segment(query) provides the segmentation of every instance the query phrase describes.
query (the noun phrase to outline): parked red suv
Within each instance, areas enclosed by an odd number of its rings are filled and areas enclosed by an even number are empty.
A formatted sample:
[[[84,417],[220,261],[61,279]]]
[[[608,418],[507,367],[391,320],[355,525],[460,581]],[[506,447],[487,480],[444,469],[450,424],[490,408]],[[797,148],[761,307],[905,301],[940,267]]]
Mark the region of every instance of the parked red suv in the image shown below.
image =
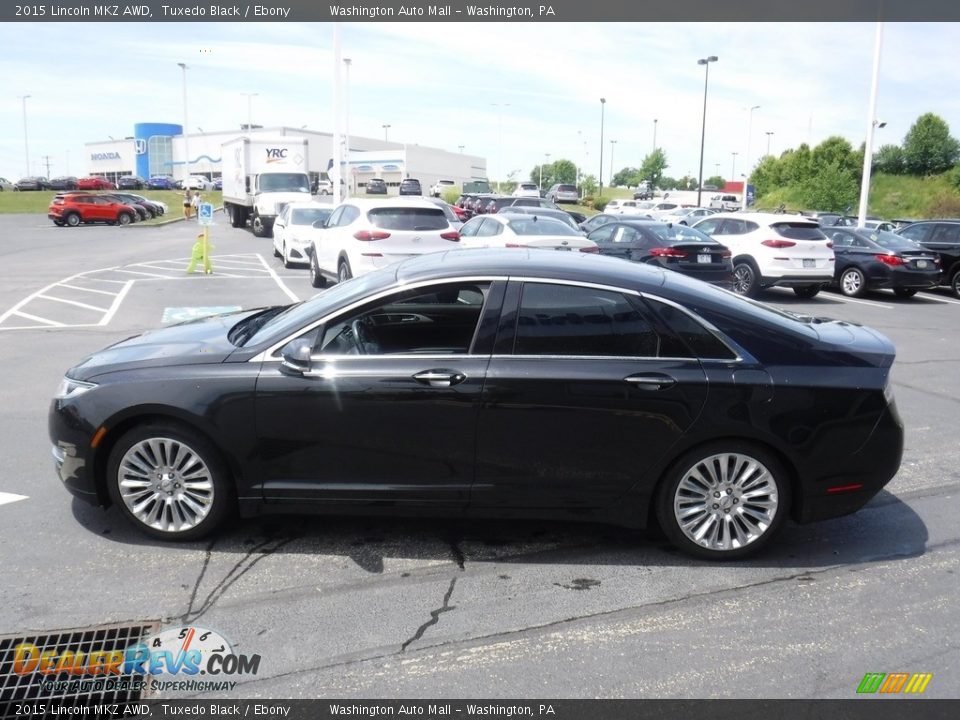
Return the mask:
[[[78,193],[56,194],[48,209],[48,217],[58,226],[66,225],[74,227],[82,223],[104,222],[111,225],[115,224],[126,225],[136,221],[137,213],[135,209],[119,202],[114,198],[89,194]]]
[[[112,182],[102,177],[94,176],[80,178],[77,182],[77,188],[83,190],[113,190],[117,189],[116,185]]]

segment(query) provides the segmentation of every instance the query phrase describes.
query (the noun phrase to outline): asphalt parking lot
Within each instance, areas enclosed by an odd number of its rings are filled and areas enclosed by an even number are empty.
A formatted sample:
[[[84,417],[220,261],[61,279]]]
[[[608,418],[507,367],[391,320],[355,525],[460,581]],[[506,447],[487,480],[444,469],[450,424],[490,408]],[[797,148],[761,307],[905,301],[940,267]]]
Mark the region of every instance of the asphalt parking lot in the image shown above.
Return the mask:
[[[882,292],[851,300],[829,292],[803,302],[788,291],[771,291],[762,299],[796,311],[865,323],[887,334],[898,346],[893,385],[907,431],[903,468],[887,489],[855,516],[806,526],[789,526],[770,550],[745,563],[704,564],[677,553],[660,540],[606,526],[537,522],[483,522],[285,517],[242,521],[210,541],[167,545],[136,534],[115,509],[105,512],[73,500],[54,475],[46,426],[48,402],[65,370],[89,352],[164,321],[187,318],[199,308],[257,307],[312,296],[307,269],[288,270],[273,256],[271,242],[234,228],[218,213],[213,231],[214,276],[184,273],[197,226],[181,222],[161,227],[54,227],[41,216],[0,216],[5,281],[0,286],[0,355],[5,401],[0,423],[3,462],[0,501],[12,494],[27,497],[0,505],[0,635],[146,620],[166,626],[188,623],[218,630],[238,651],[261,654],[261,670],[224,695],[239,697],[683,697],[852,697],[865,672],[932,672],[926,697],[960,696],[960,615],[956,611],[960,549],[956,508],[960,469],[960,301],[943,292],[922,293],[907,301]]]

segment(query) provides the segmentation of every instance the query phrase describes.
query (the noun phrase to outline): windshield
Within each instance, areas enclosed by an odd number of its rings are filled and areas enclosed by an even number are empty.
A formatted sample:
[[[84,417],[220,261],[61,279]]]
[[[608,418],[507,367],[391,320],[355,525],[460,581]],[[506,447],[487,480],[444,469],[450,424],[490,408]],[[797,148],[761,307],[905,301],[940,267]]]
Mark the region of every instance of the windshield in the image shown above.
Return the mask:
[[[309,181],[307,175],[302,173],[270,173],[260,175],[259,180],[260,192],[310,192],[310,187]]]
[[[297,225],[311,225],[318,220],[325,220],[332,212],[332,208],[299,208],[292,211],[291,223]]]

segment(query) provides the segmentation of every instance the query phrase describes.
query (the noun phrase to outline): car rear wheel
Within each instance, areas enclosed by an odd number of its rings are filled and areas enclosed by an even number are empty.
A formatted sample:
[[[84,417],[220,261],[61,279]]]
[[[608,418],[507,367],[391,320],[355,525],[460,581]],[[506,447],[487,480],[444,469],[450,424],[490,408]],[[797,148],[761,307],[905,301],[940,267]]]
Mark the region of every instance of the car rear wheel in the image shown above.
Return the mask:
[[[950,286],[952,291],[955,296],[960,297],[960,269],[956,270],[951,279]]]
[[[750,297],[754,297],[759,293],[760,287],[758,274],[753,264],[748,261],[738,261],[734,266],[734,285],[733,289],[736,293]]]
[[[849,297],[860,297],[866,292],[866,282],[862,271],[855,267],[850,267],[843,271],[840,277],[839,282],[840,289],[842,294]]]
[[[794,287],[793,290],[798,297],[806,299],[812,298],[819,294],[822,286],[818,285],[808,285],[810,286]]]
[[[120,213],[117,218],[117,222],[121,225],[129,225],[133,221],[133,217],[128,213]]]
[[[916,295],[919,289],[913,288],[895,288],[894,293],[896,297],[904,299],[910,298]]]
[[[81,220],[80,215],[76,213],[69,213],[64,217],[64,221],[68,226],[72,227],[76,227],[80,224]]]
[[[320,271],[317,261],[315,252],[311,253],[310,268],[310,279],[312,287],[317,288],[322,288],[326,286],[326,280]]]
[[[341,283],[346,281],[352,278],[352,274],[349,263],[346,259],[342,259],[338,265],[338,282]]]
[[[110,453],[107,470],[108,490],[114,502],[139,530],[153,537],[172,540],[194,540],[211,532],[229,516],[235,507],[234,492],[219,454],[213,446],[195,433],[174,425],[156,423],[135,428],[120,438]]]
[[[668,538],[679,548],[698,557],[714,560],[741,558],[759,551],[777,534],[788,513],[790,496],[786,471],[774,455],[763,448],[747,443],[730,440],[713,443],[691,451],[676,464],[661,487],[657,502],[657,519]]]

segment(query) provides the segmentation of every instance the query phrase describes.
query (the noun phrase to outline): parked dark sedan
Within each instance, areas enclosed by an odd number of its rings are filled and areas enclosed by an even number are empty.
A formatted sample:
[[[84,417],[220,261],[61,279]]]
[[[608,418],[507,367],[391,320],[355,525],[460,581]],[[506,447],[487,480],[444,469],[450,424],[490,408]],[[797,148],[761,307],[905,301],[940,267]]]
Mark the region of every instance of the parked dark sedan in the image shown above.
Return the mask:
[[[49,181],[46,178],[37,176],[29,176],[21,179],[15,183],[15,190],[20,191],[38,191],[50,189]]]
[[[708,282],[728,288],[733,288],[733,268],[730,249],[696,229],[678,225],[674,226],[647,220],[621,219],[604,225],[588,234],[588,238],[596,243],[601,254],[637,262],[653,264]]]
[[[122,176],[117,181],[117,188],[122,190],[125,189],[134,189],[138,190],[146,188],[147,183],[143,178],[136,176]]]
[[[61,176],[50,179],[48,184],[50,189],[57,190],[74,190],[78,189],[78,178],[74,176]]]
[[[132,193],[127,193],[117,192],[112,194],[126,201],[136,203],[146,208],[152,217],[156,217],[165,213],[165,206],[157,202],[146,198],[140,195]]]
[[[919,290],[934,288],[939,284],[941,274],[940,259],[937,255],[914,242],[891,232],[875,231],[866,228],[824,227],[823,231],[832,242],[835,255],[835,281],[841,292],[849,297],[859,297],[870,289],[891,288],[898,297],[905,298],[915,295]]]
[[[147,182],[148,189],[165,190],[170,190],[175,189],[176,184],[171,176],[152,176]]]
[[[608,223],[617,221],[622,219],[622,216],[603,213],[588,218],[587,220],[580,224],[581,229],[588,233]]]
[[[901,459],[904,431],[888,384],[895,348],[883,335],[860,325],[788,314],[659,268],[582,253],[484,249],[430,253],[342,283],[304,303],[227,314],[144,333],[92,354],[68,371],[50,407],[49,429],[59,476],[68,490],[92,504],[115,504],[132,523],[153,537],[187,540],[207,535],[232,513],[290,512],[559,517],[645,527],[654,517],[674,544],[700,557],[726,559],[747,556],[766,545],[790,517],[802,523],[845,515],[862,507],[896,475]]]
[[[897,234],[919,244],[925,249],[938,254],[941,260],[941,266],[942,272],[941,283],[949,287],[955,296],[960,297],[960,220],[935,220],[929,221],[917,222],[897,230]]]
[[[378,178],[372,178],[366,182],[365,189],[365,194],[381,194],[385,195],[389,192],[385,180]]]

